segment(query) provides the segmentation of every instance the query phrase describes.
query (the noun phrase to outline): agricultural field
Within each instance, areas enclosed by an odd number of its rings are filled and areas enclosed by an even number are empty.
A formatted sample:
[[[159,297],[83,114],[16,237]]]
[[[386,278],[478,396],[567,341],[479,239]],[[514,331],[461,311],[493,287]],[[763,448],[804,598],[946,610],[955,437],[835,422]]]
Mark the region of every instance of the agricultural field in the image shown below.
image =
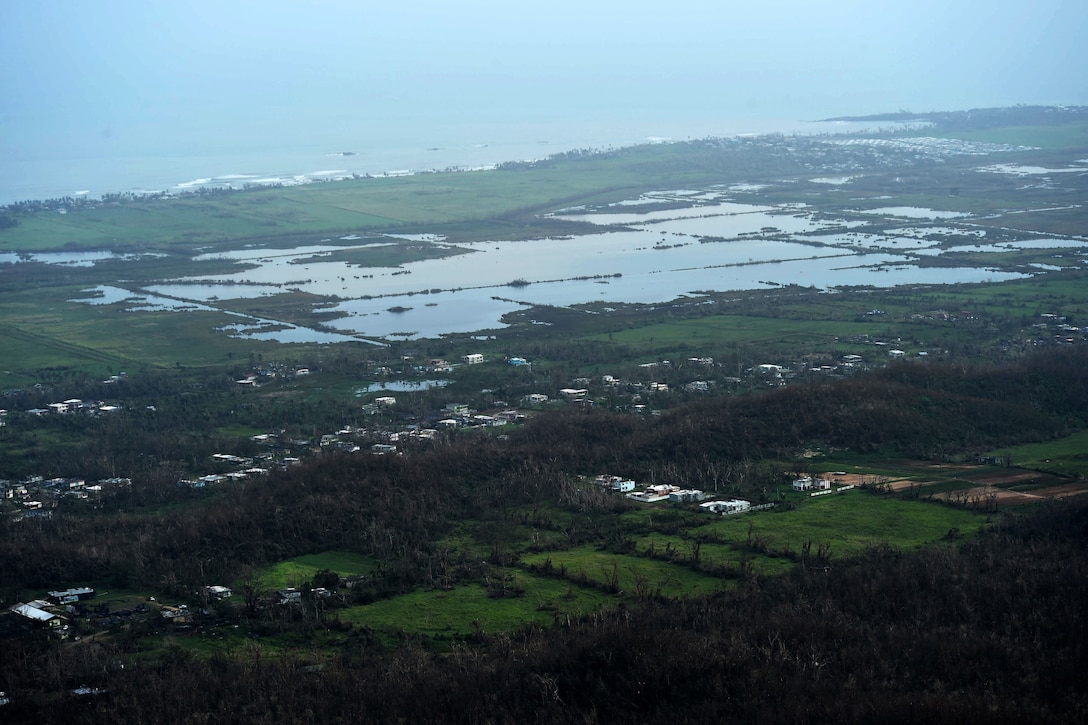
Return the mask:
[[[372,603],[335,610],[339,620],[383,631],[446,639],[484,631],[491,633],[516,630],[529,623],[544,624],[653,597],[677,600],[709,596],[733,587],[746,577],[780,575],[808,562],[825,566],[840,558],[857,556],[876,546],[911,550],[972,536],[988,524],[988,514],[924,501],[908,501],[857,490],[816,499],[792,495],[788,497],[795,509],[721,517],[661,504],[637,507],[618,515],[595,515],[596,525],[612,532],[596,543],[565,547],[557,540],[516,540],[507,528],[502,551],[517,552],[506,564],[483,564],[482,573],[473,581],[422,589]],[[494,528],[481,521],[477,527],[466,521],[457,536],[443,540],[453,556],[482,556],[494,539]],[[555,523],[578,521],[559,510],[547,511]]]
[[[1022,185],[1012,174],[980,168],[1068,168],[1088,145],[1083,123],[1007,129],[987,128],[974,140],[957,128],[934,128],[923,142],[900,133],[848,141],[795,138],[786,153],[780,139],[650,145],[596,154],[573,154],[485,171],[358,179],[300,186],[81,203],[70,208],[8,211],[17,223],[0,231],[0,289],[0,332],[13,352],[0,358],[0,383],[15,386],[42,368],[100,375],[112,369],[209,368],[253,357],[319,357],[329,346],[388,346],[400,338],[449,340],[486,328],[499,344],[479,345],[484,353],[508,354],[511,339],[577,340],[612,349],[616,362],[635,364],[699,349],[737,357],[741,366],[792,353],[835,356],[856,352],[874,338],[910,340],[910,353],[1011,339],[1046,311],[1076,319],[1084,314],[1082,213],[1063,201],[1081,190],[1086,174],[1054,172],[1049,183]],[[657,233],[660,242],[634,241],[622,259],[648,259],[626,271],[548,278],[510,289],[522,266],[543,266],[547,247],[576,239],[597,245],[613,235]],[[989,315],[971,330],[917,318],[948,306]],[[628,302],[669,277],[677,299],[650,305]],[[500,249],[514,267],[466,283]],[[728,212],[713,222],[734,230],[720,236],[696,213],[724,201]],[[623,222],[601,225],[594,221],[619,209],[645,210],[649,224],[628,213]],[[737,225],[772,209],[771,227]],[[953,145],[962,142],[990,144],[981,158]],[[913,269],[898,286],[872,272],[898,273]],[[951,217],[911,220],[916,210]],[[972,279],[975,284],[934,284],[930,281]],[[1050,235],[1056,247],[1041,245],[1035,237]],[[999,271],[1005,282],[984,281]],[[879,305],[881,317],[864,316]]]
[[[496,570],[488,581],[464,584],[445,589],[419,591],[370,604],[352,606],[335,612],[338,619],[353,625],[399,634],[421,635],[436,640],[457,640],[476,633],[515,632],[530,624],[550,625],[567,618],[576,618],[614,605],[614,599],[595,589],[515,570]]]
[[[297,588],[311,581],[317,573],[324,571],[331,572],[343,577],[356,577],[374,572],[376,564],[371,558],[357,553],[330,551],[317,554],[302,555],[267,567],[256,574],[257,586],[264,589]],[[239,581],[238,585],[245,584]]]
[[[1025,581],[1072,608],[1078,599],[1055,587],[1079,542],[1048,535],[1051,520],[1079,536],[1071,510],[1086,498],[1088,301],[1083,195],[1088,188],[1088,125],[947,129],[842,139],[707,140],[560,157],[477,172],[424,174],[53,208],[3,210],[18,222],[0,231],[0,535],[0,599],[32,602],[58,586],[92,585],[100,592],[90,608],[68,610],[78,641],[11,626],[21,664],[47,652],[50,669],[36,686],[44,702],[69,670],[115,686],[115,662],[139,676],[161,672],[163,689],[183,688],[174,670],[254,673],[282,665],[285,681],[344,677],[395,693],[413,676],[427,686],[465,675],[470,657],[502,674],[529,652],[569,640],[594,650],[586,668],[626,676],[592,658],[649,658],[687,636],[710,657],[789,642],[791,661],[760,664],[779,678],[824,665],[827,642],[860,642],[829,681],[848,683],[855,654],[921,644],[913,655],[929,667],[928,642],[1001,630],[1010,607],[1027,606]],[[597,485],[602,470],[643,487],[661,483],[749,502],[761,510],[721,517],[692,504],[642,503]],[[796,492],[791,482],[804,474],[831,478],[832,492]],[[839,625],[891,633],[880,649]],[[1017,628],[1015,646],[986,645],[1007,655],[1038,644]],[[967,692],[976,684],[947,678],[921,686]],[[234,590],[220,601],[204,586],[215,583]],[[989,576],[1002,565],[1022,578]]]
[[[1075,476],[1078,480],[1088,476],[1088,432],[1080,432],[1058,440],[1011,447],[1003,450],[990,452],[992,456],[1006,458],[1017,467],[1067,476]]]

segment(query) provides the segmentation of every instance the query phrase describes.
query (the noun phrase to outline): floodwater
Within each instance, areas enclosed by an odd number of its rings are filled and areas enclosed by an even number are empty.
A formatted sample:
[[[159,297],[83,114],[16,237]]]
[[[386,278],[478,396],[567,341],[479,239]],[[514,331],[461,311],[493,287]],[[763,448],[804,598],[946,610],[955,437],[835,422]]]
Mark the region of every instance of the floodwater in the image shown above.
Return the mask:
[[[130,260],[142,257],[155,256],[166,256],[158,253],[142,253],[138,254],[120,253],[109,251],[76,251],[74,252],[45,252],[23,253],[4,252],[0,254],[0,263],[18,264],[28,262],[36,262],[66,266],[89,267],[100,261],[111,260]]]
[[[393,380],[374,383],[355,389],[355,395],[359,396],[380,391],[397,392],[414,392],[444,387],[450,382],[446,379],[430,379],[426,380]]]
[[[312,343],[325,343],[349,341],[358,339],[341,333],[323,331],[249,316],[222,310],[210,305],[158,295],[131,292],[122,288],[106,285],[101,285],[82,291],[83,297],[75,298],[73,302],[97,305],[122,304],[126,312],[222,312],[239,318],[238,322],[217,328],[234,336],[283,342]]]
[[[662,303],[699,293],[798,285],[823,289],[864,285],[941,284],[1006,280],[1026,276],[976,267],[923,268],[914,264],[920,255],[941,253],[930,234],[962,237],[963,249],[980,248],[984,232],[930,224],[907,227],[909,220],[951,219],[965,215],[903,206],[868,212],[905,219],[903,230],[866,233],[866,223],[821,217],[799,204],[775,206],[730,202],[726,189],[660,191],[600,209],[565,209],[552,216],[598,224],[601,231],[580,236],[513,242],[503,240],[453,245],[436,236],[413,236],[412,241],[456,249],[460,255],[407,263],[397,267],[366,268],[325,257],[331,252],[393,242],[347,237],[286,249],[246,248],[197,257],[229,259],[250,267],[235,273],[194,277],[148,285],[138,294],[107,287],[98,288],[99,298],[85,301],[170,308],[217,309],[223,300],[249,298],[294,290],[334,299],[324,310],[341,314],[317,330],[247,317],[221,329],[228,334],[287,342],[332,342],[364,337],[409,339],[500,328],[504,314],[538,305],[569,307],[595,303]],[[686,204],[674,209],[640,209],[644,204]]]
[[[969,215],[961,212],[936,210],[924,208],[902,206],[904,207],[884,207],[872,209],[865,209],[855,210],[859,213],[895,217],[901,217],[913,219],[948,219],[964,217]]]

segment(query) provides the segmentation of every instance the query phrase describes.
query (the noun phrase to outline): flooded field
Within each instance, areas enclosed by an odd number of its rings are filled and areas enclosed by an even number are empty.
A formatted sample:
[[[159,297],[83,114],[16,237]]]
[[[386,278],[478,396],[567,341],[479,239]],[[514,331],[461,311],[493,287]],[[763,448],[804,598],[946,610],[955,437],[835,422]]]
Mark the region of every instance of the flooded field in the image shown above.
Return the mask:
[[[501,240],[453,244],[438,235],[367,237],[351,234],[287,248],[247,247],[193,257],[195,261],[219,260],[237,264],[238,272],[163,280],[133,290],[105,286],[87,291],[80,301],[123,306],[129,310],[230,311],[232,302],[292,292],[322,300],[323,322],[310,327],[245,316],[219,329],[226,334],[287,342],[333,342],[346,339],[417,338],[500,328],[505,314],[535,306],[575,307],[595,303],[659,303],[706,293],[797,285],[827,290],[844,287],[987,282],[1021,278],[1053,267],[1039,259],[1000,268],[975,255],[968,266],[936,262],[951,251],[997,256],[1036,249],[1071,255],[1082,265],[1088,239],[1040,235],[993,239],[967,213],[893,204],[867,210],[845,207],[836,215],[801,203],[745,203],[754,189],[741,184],[725,187],[657,191],[598,207],[574,206],[544,216],[559,221],[589,223],[598,230],[586,234],[521,241]],[[362,254],[404,243],[412,243],[419,258],[392,266],[366,266]],[[85,255],[58,255],[57,264],[91,264],[108,256],[89,252]],[[852,176],[814,178],[827,189],[849,183]]]

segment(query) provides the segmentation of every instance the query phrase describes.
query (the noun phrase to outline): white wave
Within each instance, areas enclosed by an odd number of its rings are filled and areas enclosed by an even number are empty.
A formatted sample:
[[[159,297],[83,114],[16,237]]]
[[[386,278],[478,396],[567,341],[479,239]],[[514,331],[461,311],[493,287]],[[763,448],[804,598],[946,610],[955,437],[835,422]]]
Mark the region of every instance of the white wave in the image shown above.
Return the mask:
[[[90,190],[79,190],[74,192],[73,191],[73,196],[81,196],[86,195],[90,193]]]
[[[304,176],[314,177],[315,176],[321,176],[346,175],[350,173],[349,171],[341,169],[337,170],[325,170],[310,172]]]
[[[206,184],[210,183],[213,180],[210,178],[200,178],[191,181],[180,183],[175,185],[176,188],[189,188]]]

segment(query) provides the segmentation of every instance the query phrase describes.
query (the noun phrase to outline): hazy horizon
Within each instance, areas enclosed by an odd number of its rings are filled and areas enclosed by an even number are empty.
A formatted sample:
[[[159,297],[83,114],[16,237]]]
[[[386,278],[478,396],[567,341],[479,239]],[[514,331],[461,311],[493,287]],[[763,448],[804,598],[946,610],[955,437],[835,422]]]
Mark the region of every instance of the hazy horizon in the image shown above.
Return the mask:
[[[981,13],[974,2],[926,0],[889,8],[853,0],[825,4],[780,0],[742,8],[707,2],[601,2],[590,5],[563,0],[513,6],[488,0],[466,4],[409,1],[382,8],[335,0],[304,5],[273,0],[258,5],[202,0],[166,5],[120,0],[86,3],[67,0],[7,4],[0,12],[0,58],[6,70],[0,81],[0,156],[8,170],[7,187],[33,189],[42,174],[62,174],[68,161],[203,157],[281,149],[333,150],[362,143],[391,147],[500,138],[528,144],[559,129],[573,140],[580,128],[615,132],[615,137],[706,135],[741,130],[744,124],[909,110],[917,112],[1022,104],[1088,104],[1083,28],[1088,26],[1088,6],[1075,2],[991,3]]]

